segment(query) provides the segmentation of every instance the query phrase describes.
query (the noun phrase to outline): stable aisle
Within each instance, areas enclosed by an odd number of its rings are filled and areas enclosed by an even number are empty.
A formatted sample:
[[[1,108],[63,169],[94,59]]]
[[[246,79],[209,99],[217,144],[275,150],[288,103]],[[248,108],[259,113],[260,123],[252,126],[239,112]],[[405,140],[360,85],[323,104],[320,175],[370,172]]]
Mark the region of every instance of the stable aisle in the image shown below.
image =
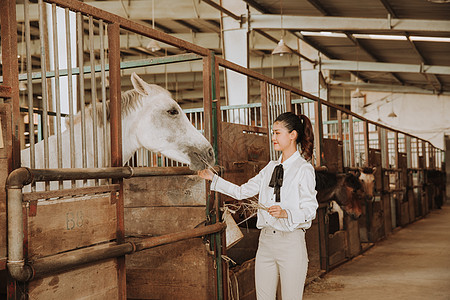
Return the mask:
[[[424,300],[450,300],[450,206],[448,203],[438,210],[432,210],[426,217],[394,232],[385,240],[379,242],[366,252],[334,270],[307,286],[305,290],[304,300],[330,299],[337,300],[341,299],[370,300],[387,299],[404,300]]]

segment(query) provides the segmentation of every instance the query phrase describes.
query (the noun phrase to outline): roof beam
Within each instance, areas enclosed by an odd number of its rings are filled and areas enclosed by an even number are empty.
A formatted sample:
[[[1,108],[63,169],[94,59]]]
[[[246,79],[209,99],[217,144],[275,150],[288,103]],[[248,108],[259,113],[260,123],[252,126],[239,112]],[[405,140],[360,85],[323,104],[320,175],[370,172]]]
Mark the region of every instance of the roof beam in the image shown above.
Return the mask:
[[[433,95],[437,93],[433,90],[429,89],[424,89],[419,87],[407,85],[397,85],[383,84],[371,83],[342,81],[332,80],[327,82],[329,87],[335,89],[356,90],[354,89],[359,88],[364,91],[372,91],[389,92],[402,93],[425,94],[431,94]],[[450,92],[441,93],[445,95],[450,95]]]
[[[165,0],[163,1],[155,1],[155,10],[154,14],[156,20],[171,19],[183,20],[192,19],[219,19],[220,15],[219,11],[208,4],[202,2],[194,1]],[[120,16],[134,20],[147,20],[151,19],[151,2],[146,0],[137,0],[129,1],[125,11],[120,0],[109,0],[107,1],[84,1],[84,3]],[[30,21],[38,21],[38,4],[30,3]],[[19,23],[24,21],[24,4],[16,4],[17,20]]]
[[[354,30],[399,31],[444,32],[450,32],[450,21],[444,20],[431,20],[375,18],[359,18],[337,17],[293,16],[287,15],[283,17],[283,29],[288,30],[312,30],[341,31]],[[280,19],[280,15],[272,15],[266,14],[264,15],[252,15],[250,21],[250,25],[252,29],[281,29]]]
[[[436,74],[443,75],[450,75],[450,66],[438,66],[419,64],[416,65],[412,64],[402,64],[394,63],[374,62],[352,61],[342,60],[322,60],[322,69],[336,70],[359,71],[379,72],[410,73]]]

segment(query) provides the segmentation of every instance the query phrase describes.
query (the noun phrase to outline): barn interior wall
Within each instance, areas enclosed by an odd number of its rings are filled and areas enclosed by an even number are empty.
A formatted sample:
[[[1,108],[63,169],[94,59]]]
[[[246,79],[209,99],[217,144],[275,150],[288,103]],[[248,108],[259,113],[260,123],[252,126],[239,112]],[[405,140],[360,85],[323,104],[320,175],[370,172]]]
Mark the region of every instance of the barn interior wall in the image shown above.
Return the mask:
[[[444,134],[450,134],[450,96],[444,95],[433,95],[379,92],[362,92],[366,94],[366,98],[352,98],[352,111],[368,119],[411,134],[429,141],[437,148],[444,149]],[[395,117],[388,117],[393,111],[397,116]]]

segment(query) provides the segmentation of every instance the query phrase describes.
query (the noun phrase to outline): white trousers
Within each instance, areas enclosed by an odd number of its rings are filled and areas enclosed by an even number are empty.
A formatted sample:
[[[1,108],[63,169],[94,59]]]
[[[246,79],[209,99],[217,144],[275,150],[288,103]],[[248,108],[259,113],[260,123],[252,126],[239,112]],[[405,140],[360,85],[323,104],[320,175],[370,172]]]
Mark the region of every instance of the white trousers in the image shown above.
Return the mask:
[[[260,231],[259,244],[256,256],[255,265],[255,270],[256,292],[258,300],[275,300],[278,281],[279,277],[281,281],[281,290],[282,300],[297,300],[302,299],[308,264],[308,258],[305,240],[305,232],[301,229],[290,232],[283,232],[271,229],[265,228]]]

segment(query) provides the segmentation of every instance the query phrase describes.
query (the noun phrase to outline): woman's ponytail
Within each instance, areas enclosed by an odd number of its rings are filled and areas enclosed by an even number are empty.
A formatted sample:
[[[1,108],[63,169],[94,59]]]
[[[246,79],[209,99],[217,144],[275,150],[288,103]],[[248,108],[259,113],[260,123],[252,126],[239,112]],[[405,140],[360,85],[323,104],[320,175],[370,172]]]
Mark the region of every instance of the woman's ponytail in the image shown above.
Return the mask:
[[[306,160],[310,160],[312,158],[314,146],[314,135],[312,126],[311,122],[307,116],[303,114],[302,113],[299,117],[302,123],[303,130],[303,134],[299,134],[302,154]]]

